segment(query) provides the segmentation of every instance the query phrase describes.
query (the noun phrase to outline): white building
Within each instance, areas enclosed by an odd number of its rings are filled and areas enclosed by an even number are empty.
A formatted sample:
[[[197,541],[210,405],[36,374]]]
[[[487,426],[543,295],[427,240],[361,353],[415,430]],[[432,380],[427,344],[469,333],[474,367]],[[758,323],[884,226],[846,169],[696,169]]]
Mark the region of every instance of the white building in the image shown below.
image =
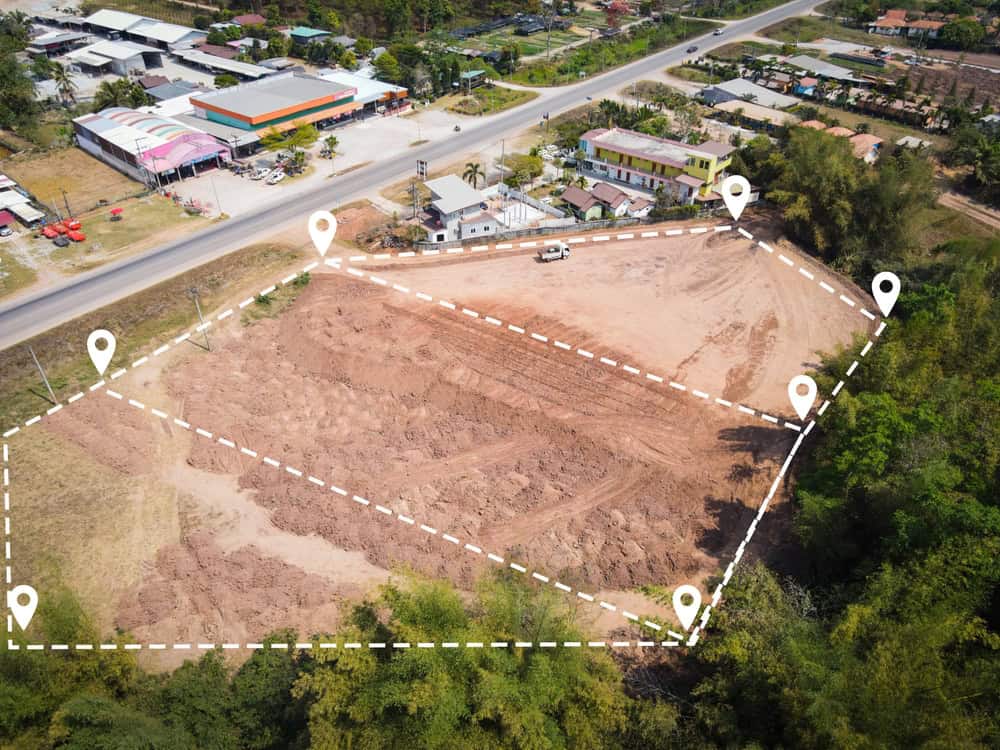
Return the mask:
[[[497,220],[484,209],[482,193],[455,175],[449,175],[425,182],[432,195],[431,206],[435,215],[430,217],[424,222],[430,241],[435,242],[475,239],[495,234],[497,230]]]
[[[110,71],[121,76],[126,76],[133,72],[143,73],[148,69],[162,67],[162,51],[156,48],[130,41],[103,40],[66,54],[65,58],[82,70],[102,74]]]

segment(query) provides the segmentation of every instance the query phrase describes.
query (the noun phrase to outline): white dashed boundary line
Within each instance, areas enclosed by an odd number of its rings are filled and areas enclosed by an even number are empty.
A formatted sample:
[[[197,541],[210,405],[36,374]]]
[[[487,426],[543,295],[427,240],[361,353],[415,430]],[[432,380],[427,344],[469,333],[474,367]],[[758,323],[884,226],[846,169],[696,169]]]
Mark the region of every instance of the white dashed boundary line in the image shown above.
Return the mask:
[[[695,645],[709,620],[712,609],[718,605],[721,595],[778,486],[804,439],[816,424],[812,419],[805,427],[785,421],[784,426],[800,433],[782,466],[735,556],[687,641],[688,646]],[[9,588],[12,584],[11,559],[9,482],[9,444],[3,443],[3,485],[5,540],[5,577]],[[213,321],[209,320],[145,356],[111,374],[108,379],[114,380],[148,362],[151,356],[158,356],[190,339],[193,332],[201,332],[211,327]],[[110,650],[119,648],[119,644],[27,644],[25,649],[59,651]],[[264,649],[264,643],[198,643],[193,646],[198,649]],[[579,647],[579,642],[541,642],[514,642],[514,648]],[[232,316],[236,309],[242,310],[253,302],[256,297],[250,297],[216,315],[215,322],[220,322]],[[632,648],[632,641],[589,641],[586,646],[598,648]],[[185,650],[193,648],[191,643],[160,644],[145,644],[147,650]],[[848,297],[839,293],[839,300],[874,322],[877,317]],[[28,427],[61,410],[65,404],[59,403],[48,410],[25,421],[23,427]],[[319,266],[319,262],[311,262],[301,270],[282,279],[279,284],[287,285]],[[66,404],[74,403],[90,393],[107,385],[103,379],[67,399]],[[734,407],[742,413],[755,415],[777,425],[779,419],[737,403]],[[462,313],[473,319],[484,319],[491,325],[502,327],[501,320],[463,308]],[[676,647],[679,641],[634,641],[635,647]],[[687,230],[692,235],[733,230],[730,225],[713,227],[696,227]],[[320,648],[338,648],[337,642],[294,643],[295,649]],[[349,273],[382,286],[389,286],[385,280],[353,269],[346,269]],[[568,244],[609,241],[611,236],[578,237],[567,240]],[[342,643],[342,648],[386,648],[386,643]],[[417,643],[418,647],[460,648],[463,643]],[[12,616],[7,614],[8,648],[14,651],[21,647],[8,638],[13,631]],[[815,282],[815,275],[800,265],[798,275]],[[830,295],[836,294],[838,290],[820,280],[819,287]],[[16,426],[1,434],[5,440],[20,432],[22,427]],[[690,392],[694,397],[709,401],[710,395],[692,388]],[[639,616],[621,609],[619,614],[639,624]],[[553,346],[566,351],[573,351],[572,345],[554,340]],[[216,442],[228,448],[237,448],[233,441],[218,437]],[[846,382],[841,379],[832,391],[831,399],[835,399]],[[326,259],[326,265],[340,270],[340,258]],[[734,403],[716,397],[713,403],[731,409]],[[617,368],[618,362],[601,356],[598,361],[608,366]],[[264,296],[276,291],[278,283],[262,289],[258,294]],[[575,349],[578,356],[593,360],[595,355],[582,349]],[[141,650],[144,644],[121,644],[123,650]],[[555,581],[553,586],[564,592],[572,593],[571,587]],[[681,235],[685,230],[666,230],[661,235],[668,237]],[[195,433],[207,439],[213,438],[212,433],[195,427]],[[531,578],[550,584],[549,578],[534,571]],[[519,334],[525,334],[525,329],[508,324],[506,330]],[[859,355],[863,358],[872,349],[873,341],[869,340]],[[664,378],[647,372],[646,379],[662,384]],[[830,405],[831,400],[825,400],[816,413],[822,416]],[[778,259],[792,269],[796,264],[780,253]],[[610,611],[619,611],[615,605],[600,601],[599,606]],[[622,364],[622,369],[634,375],[641,375],[638,369]],[[143,411],[146,407],[141,402],[130,399],[128,404]],[[482,554],[482,549],[467,543],[464,548],[477,554]],[[641,238],[654,238],[661,234],[654,231],[640,233]],[[883,320],[873,335],[877,338],[885,330],[886,324]],[[859,364],[856,359],[848,369],[845,377],[850,377]],[[302,478],[302,472],[286,466],[286,473]],[[578,591],[577,596],[585,601],[594,602],[594,597]],[[256,451],[241,447],[240,453],[256,458]],[[393,283],[392,289],[408,295],[409,289]],[[670,381],[668,385],[677,390],[687,391],[686,386]],[[156,409],[150,409],[154,416],[166,420],[166,413]],[[515,563],[509,563],[512,569],[525,574],[527,569]],[[775,251],[761,240],[758,245],[773,256]],[[645,619],[641,624],[661,630],[662,626]],[[288,649],[288,643],[271,643],[272,649]],[[740,234],[753,242],[755,236],[739,227]],[[409,525],[416,523],[407,517],[396,514],[397,519]],[[378,512],[391,516],[394,512],[376,504]],[[503,558],[488,552],[487,559],[502,563]],[[443,533],[442,538],[458,545],[459,539]],[[634,239],[634,234],[618,234],[616,240]],[[469,248],[469,252],[480,252],[489,248],[481,245]],[[431,296],[418,292],[415,296],[426,301],[434,301]],[[307,481],[323,487],[322,480],[309,476]],[[175,424],[189,430],[191,425],[174,418]],[[495,249],[513,249],[514,244],[498,244]],[[366,261],[369,256],[351,256],[350,261]],[[481,643],[466,642],[464,648],[483,647]],[[446,301],[438,301],[445,307],[455,311],[456,306]],[[276,467],[280,466],[279,462],[265,457],[264,462]],[[508,642],[493,642],[492,647],[510,647]],[[121,394],[108,390],[108,395],[119,400],[123,399]],[[420,528],[429,534],[437,531],[421,523]],[[366,500],[353,495],[354,500],[366,506],[371,504]],[[411,644],[393,643],[392,648],[408,648]],[[521,243],[518,247],[535,247],[537,242]],[[533,334],[533,338],[548,343],[548,338]],[[390,254],[371,256],[377,260],[386,259]],[[346,495],[346,491],[330,486],[336,493]],[[441,251],[421,251],[422,255],[437,254]],[[544,244],[553,244],[559,240],[546,240]],[[681,639],[681,635],[668,631],[670,635]],[[404,253],[400,256],[412,256],[416,253]]]
[[[254,302],[255,297],[250,297],[240,302],[236,307],[230,307],[216,315],[214,319],[208,319],[202,324],[158,347],[149,355],[140,357],[129,366],[120,368],[108,376],[108,380],[116,380],[130,371],[140,367],[149,362],[151,358],[158,357],[191,338],[193,333],[206,330],[216,323],[231,317],[236,309],[242,309]],[[37,415],[25,421],[23,425],[10,428],[0,435],[4,440],[15,435],[25,428],[35,425],[45,417],[50,416],[62,409],[65,405],[61,403],[49,408],[45,415]],[[69,397],[65,404],[71,404],[77,402],[90,392],[95,391],[106,386],[106,380],[101,379],[84,390]],[[318,261],[309,263],[299,271],[282,279],[280,285],[292,284],[300,276],[308,273],[320,265]],[[278,283],[261,290],[258,294],[264,296],[273,292],[278,288]]]
[[[656,373],[644,372],[640,369],[559,340],[541,333],[529,331],[521,326],[506,324],[499,318],[460,306],[449,300],[435,297],[423,292],[411,290],[398,284],[392,284],[392,290],[404,295],[412,295],[423,302],[436,303],[437,307],[459,314],[461,319],[471,323],[484,322],[498,329],[521,336],[592,362],[596,361],[612,369],[621,371],[653,383],[686,393],[708,404],[735,410],[742,414],[759,418],[771,424],[778,425],[800,433],[803,427],[796,423],[780,419],[761,410],[719,398],[712,398],[707,392],[667,379]],[[382,279],[352,267],[343,267],[328,260],[329,265],[339,271],[343,271],[360,280],[365,280],[381,286],[386,286]]]
[[[10,447],[5,441],[2,445],[2,463],[2,479],[0,479],[0,487],[2,487],[4,530],[4,553],[5,591],[8,592],[12,586],[12,572],[11,561],[12,551],[10,505],[10,486],[11,482],[10,457]],[[8,613],[6,617],[6,630],[9,638],[13,631],[12,615]],[[3,607],[7,608],[7,597],[5,592]]]
[[[770,487],[733,558],[727,567],[720,582],[714,591],[709,603],[702,611],[699,619],[686,643],[687,646],[695,646],[699,639],[701,631],[706,627],[712,612],[719,605],[725,586],[728,584],[754,535],[760,522],[795,456],[802,444],[804,439],[814,428],[816,421],[814,417],[807,424],[797,438]],[[860,362],[856,358],[848,368],[844,379],[840,379],[832,391],[829,399],[825,399],[817,411],[817,416],[823,415],[830,405],[844,387],[846,381],[856,370]],[[887,326],[883,320],[873,334],[873,338],[868,340],[862,349],[859,358],[864,358],[872,349],[876,340],[881,336]]]
[[[75,652],[82,651],[166,651],[255,650],[271,650],[300,651],[316,649],[396,649],[400,650],[417,649],[494,649],[519,650],[570,648],[608,649],[649,648],[673,648],[682,645],[678,640],[661,641],[643,640],[603,641],[449,641],[435,642],[350,642],[317,640],[290,643],[286,642],[218,642],[136,643],[88,643],[66,644],[29,643],[24,646],[25,651]],[[21,649],[21,645],[8,638],[7,649],[16,651]]]
[[[190,339],[193,333],[203,331],[230,317],[238,310],[242,310],[254,302],[255,296],[250,296],[236,305],[220,312],[215,317],[155,349],[151,355],[140,357],[130,367],[122,368],[111,375],[109,379],[115,379],[148,362],[150,358],[159,356]],[[643,231],[638,234],[641,239],[681,236],[686,232],[691,235],[705,234],[711,229],[715,234],[735,229],[730,225],[719,225],[712,227],[697,227],[657,231]],[[44,415],[39,414],[28,419],[21,425],[12,427],[0,435],[4,440],[11,437],[63,408],[64,404],[57,404]],[[564,241],[572,245],[610,240],[609,235],[572,237]],[[307,273],[319,266],[319,261],[309,263],[300,271],[281,279],[280,285],[292,284],[299,275]],[[840,294],[838,299],[858,311],[873,322],[877,317],[862,307],[858,308],[852,299]],[[350,262],[391,259],[391,254],[382,253],[373,256],[364,255],[348,256]],[[65,403],[72,403],[84,397],[87,391],[94,391],[105,385],[105,380],[100,380],[87,389],[71,396]],[[326,266],[341,270],[342,256],[325,259]],[[471,253],[489,250],[488,244],[468,247],[464,246],[460,249]],[[800,265],[796,275],[814,281],[814,274]],[[837,290],[822,280],[817,285],[831,296],[837,294]],[[517,243],[501,243],[494,246],[494,250],[514,250]],[[754,241],[754,235],[740,227],[735,227],[737,232],[750,241]],[[261,290],[258,294],[265,295],[277,289],[280,284],[274,284]],[[441,250],[423,250],[419,254],[423,256],[439,255]],[[760,240],[758,245],[774,256],[774,249]],[[801,431],[801,426],[790,422],[784,422],[784,426],[797,431]],[[633,232],[630,238],[627,234],[618,234],[615,238],[622,241],[635,237]],[[414,257],[419,253],[409,252],[400,253],[395,257]],[[364,274],[356,269],[346,269],[348,273],[359,277]],[[409,294],[408,289],[394,284],[393,290]],[[418,291],[415,296],[426,301],[433,299]],[[553,244],[562,240],[554,239],[545,239],[543,245]],[[715,403],[728,408],[729,404],[721,399],[715,399]],[[610,366],[611,360],[601,358],[601,362]],[[509,330],[522,333],[520,329],[508,326]],[[790,259],[782,257],[787,265]]]
[[[492,552],[486,552],[478,545],[470,543],[437,528],[421,523],[410,517],[339,486],[272,457],[260,454],[255,450],[178,418],[171,418],[165,411],[152,410],[164,422],[174,424],[213,444],[235,450],[285,474],[307,482],[317,487],[328,489],[332,494],[351,500],[356,507],[374,511],[389,518],[394,518],[406,526],[442,540],[457,548],[501,566],[507,567],[527,577],[548,585],[588,603],[596,603],[604,609],[618,614],[636,624],[658,631],[663,630],[663,625],[643,618],[612,603],[599,600],[593,595],[576,589],[539,572]],[[145,405],[133,399],[128,399],[118,392],[108,388],[106,396],[146,412]]]

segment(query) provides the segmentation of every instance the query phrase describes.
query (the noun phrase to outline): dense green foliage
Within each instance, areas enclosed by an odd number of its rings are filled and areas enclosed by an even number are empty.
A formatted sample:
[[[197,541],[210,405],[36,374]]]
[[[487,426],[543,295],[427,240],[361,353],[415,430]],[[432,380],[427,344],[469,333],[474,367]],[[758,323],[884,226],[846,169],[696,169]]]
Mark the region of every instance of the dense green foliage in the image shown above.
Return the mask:
[[[511,80],[528,85],[560,85],[574,82],[583,77],[593,75],[642,57],[708,31],[714,26],[710,22],[684,19],[677,15],[665,14],[660,22],[634,27],[614,37],[593,39],[586,44],[577,47],[549,61],[540,59],[521,66]]]
[[[17,59],[16,54],[22,51],[27,45],[30,24],[27,16],[19,11],[5,12],[0,11],[0,128],[20,129],[34,126],[38,107],[34,97],[34,85],[25,66]]]
[[[970,168],[965,184],[971,193],[982,200],[995,206],[1000,206],[1000,127],[984,128],[969,124],[958,129],[954,137],[954,147],[948,156],[951,164]]]

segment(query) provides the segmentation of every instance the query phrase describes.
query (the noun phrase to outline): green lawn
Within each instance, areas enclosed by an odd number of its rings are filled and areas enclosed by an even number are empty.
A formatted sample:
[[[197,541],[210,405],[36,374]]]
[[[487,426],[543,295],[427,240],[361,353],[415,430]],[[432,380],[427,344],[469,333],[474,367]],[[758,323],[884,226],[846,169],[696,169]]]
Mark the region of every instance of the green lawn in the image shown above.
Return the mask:
[[[538,92],[507,88],[502,86],[482,86],[473,90],[471,96],[457,95],[446,97],[450,100],[446,105],[447,110],[467,115],[488,115],[506,110],[532,100],[538,96]]]

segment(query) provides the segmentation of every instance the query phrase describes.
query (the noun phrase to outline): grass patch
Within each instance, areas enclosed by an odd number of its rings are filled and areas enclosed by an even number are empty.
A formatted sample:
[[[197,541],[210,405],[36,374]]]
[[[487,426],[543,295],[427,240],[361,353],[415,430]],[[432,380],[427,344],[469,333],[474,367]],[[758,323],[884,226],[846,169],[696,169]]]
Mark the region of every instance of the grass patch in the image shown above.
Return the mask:
[[[4,246],[0,244],[0,298],[11,295],[15,292],[30,285],[35,282],[37,275],[34,269],[19,262]]]
[[[826,119],[835,120],[841,125],[855,130],[859,123],[868,123],[871,133],[893,144],[902,137],[907,135],[930,141],[936,149],[943,149],[949,147],[950,141],[946,136],[929,133],[921,129],[862,113],[858,113],[808,102],[806,106],[813,107]]]
[[[266,295],[259,294],[255,296],[254,303],[246,307],[241,314],[241,324],[245,326],[262,319],[277,317],[293,303],[309,283],[311,279],[309,272],[298,276],[291,284],[281,286],[274,291]]]
[[[4,172],[51,209],[57,207],[60,213],[65,214],[67,200],[74,216],[96,209],[100,201],[115,202],[147,192],[145,186],[129,178],[78,148],[66,148],[42,153],[26,153],[13,156],[4,163]]]
[[[590,9],[586,9],[581,11],[575,16],[571,17],[574,25],[582,28],[591,27],[599,29],[604,29],[609,27],[607,20],[607,15],[601,11]],[[637,16],[626,15],[620,19],[619,24],[624,25],[638,19]]]
[[[56,396],[63,400],[89,386],[97,379],[86,348],[87,334],[97,328],[106,328],[117,337],[117,348],[108,372],[128,365],[143,354],[196,324],[198,315],[186,291],[193,286],[198,288],[203,311],[208,315],[214,309],[246,296],[248,289],[259,288],[260,279],[273,280],[307,255],[308,250],[275,243],[248,247],[50,330],[28,341],[45,367]],[[6,384],[0,395],[0,432],[50,407],[25,345],[20,344],[4,351],[0,359],[0,382]]]
[[[505,46],[517,44],[522,56],[531,56],[545,53],[547,44],[547,36],[545,31],[527,36],[519,36],[514,34],[512,28],[508,28],[465,39],[462,45],[470,48],[480,50],[485,52],[498,50]],[[583,38],[581,34],[570,31],[552,30],[548,48],[553,51],[570,43],[578,41]]]
[[[873,46],[877,46],[880,38],[863,30],[847,27],[832,19],[807,16],[786,19],[759,32],[762,36],[786,43],[809,42],[825,38]],[[892,44],[897,44],[897,37],[892,37]]]
[[[448,97],[454,100],[446,105],[446,110],[466,115],[488,115],[507,110],[537,98],[538,92],[507,88],[502,86],[482,86],[473,90],[471,95],[461,95]]]
[[[780,46],[750,40],[730,43],[706,53],[707,56],[725,62],[741,62],[745,56],[760,56],[768,54],[780,55],[791,51]]]
[[[681,79],[694,82],[707,84],[711,82],[718,82],[722,80],[719,76],[710,76],[710,73],[695,67],[686,65],[682,65],[667,69],[668,74]]]
[[[690,38],[709,31],[717,25],[706,21],[679,20],[671,15],[671,21],[658,24],[645,24],[608,39],[596,39],[592,42],[573,49],[549,61],[537,60],[520,67],[512,77],[513,81],[526,85],[547,86],[568,84],[636,60]]]
[[[81,7],[83,14],[88,15],[100,9],[105,8],[128,12],[135,14],[148,16],[180,25],[193,26],[195,15],[212,16],[211,11],[167,0],[86,0]]]
[[[723,0],[720,4],[694,11],[693,15],[703,18],[738,19],[761,13],[784,4],[788,0]]]
[[[926,252],[943,243],[963,236],[991,239],[995,237],[995,230],[957,210],[938,204],[922,209],[913,215],[912,224],[915,235],[920,238],[921,249]]]
[[[154,244],[158,240],[165,240],[203,228],[207,222],[203,217],[189,214],[180,206],[156,194],[143,198],[116,204],[124,208],[121,221],[111,221],[108,208],[101,208],[78,217],[83,224],[83,232],[88,237],[86,241],[55,250],[50,257],[65,271],[76,273],[87,271],[134,250]]]

